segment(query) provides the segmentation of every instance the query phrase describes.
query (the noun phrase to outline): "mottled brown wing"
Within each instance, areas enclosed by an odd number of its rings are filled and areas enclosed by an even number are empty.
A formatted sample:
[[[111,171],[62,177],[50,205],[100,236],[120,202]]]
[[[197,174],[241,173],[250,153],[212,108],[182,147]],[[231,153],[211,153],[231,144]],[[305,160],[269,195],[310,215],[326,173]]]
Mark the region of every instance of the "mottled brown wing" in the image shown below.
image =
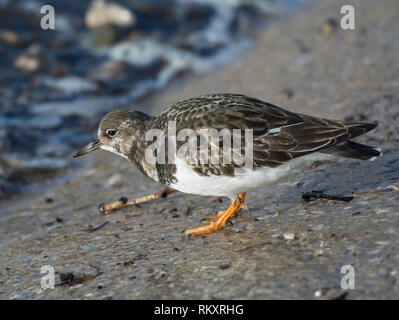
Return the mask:
[[[213,94],[180,101],[170,107],[158,117],[157,124],[159,128],[166,129],[168,121],[175,120],[177,132],[183,129],[190,129],[196,132],[199,139],[201,129],[227,129],[232,133],[233,129],[242,129],[240,130],[252,129],[253,137],[253,163],[254,167],[264,166],[269,167],[274,167],[300,156],[320,151],[341,143],[370,130],[376,126],[372,124],[368,124],[329,120],[294,113],[262,101],[242,95],[232,94]],[[206,175],[213,174],[234,175],[234,168],[241,166],[234,163],[230,164],[199,164],[199,159],[196,164],[190,163],[199,174]],[[223,139],[219,139],[220,158],[222,158]],[[188,141],[177,141],[177,150]],[[242,147],[244,147],[244,134],[242,134]],[[211,146],[207,152],[211,153]],[[244,148],[240,151],[244,154]]]

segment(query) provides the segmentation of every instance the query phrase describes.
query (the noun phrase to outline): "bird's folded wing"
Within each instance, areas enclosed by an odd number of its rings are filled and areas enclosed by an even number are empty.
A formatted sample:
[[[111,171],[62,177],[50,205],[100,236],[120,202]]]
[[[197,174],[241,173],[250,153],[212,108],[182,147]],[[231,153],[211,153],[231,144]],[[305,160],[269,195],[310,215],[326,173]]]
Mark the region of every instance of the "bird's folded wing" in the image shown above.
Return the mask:
[[[234,137],[234,129],[241,129],[241,156],[245,153],[245,135],[245,130],[250,129],[251,133],[253,164],[254,168],[261,166],[275,167],[297,157],[322,150],[344,142],[374,128],[375,124],[368,124],[329,120],[303,115],[287,111],[268,103],[242,95],[232,94],[215,94],[193,98],[179,102],[165,110],[158,118],[156,126],[167,131],[168,121],[175,121],[177,133],[185,129],[196,134],[197,140],[197,148],[196,159],[188,152],[188,148],[184,149],[178,156],[190,164],[197,173],[203,175],[234,175],[234,169],[243,165],[234,162],[234,156],[231,163],[222,163],[224,148],[222,133],[216,140],[208,139],[209,144],[207,150],[201,149],[199,142],[208,130],[216,129],[219,133],[228,131],[231,137]],[[219,163],[201,163],[201,154],[208,153],[208,159],[212,159],[212,150],[215,146],[219,151]],[[177,150],[188,142],[188,137],[180,142],[178,134]],[[237,146],[232,141],[231,145]]]

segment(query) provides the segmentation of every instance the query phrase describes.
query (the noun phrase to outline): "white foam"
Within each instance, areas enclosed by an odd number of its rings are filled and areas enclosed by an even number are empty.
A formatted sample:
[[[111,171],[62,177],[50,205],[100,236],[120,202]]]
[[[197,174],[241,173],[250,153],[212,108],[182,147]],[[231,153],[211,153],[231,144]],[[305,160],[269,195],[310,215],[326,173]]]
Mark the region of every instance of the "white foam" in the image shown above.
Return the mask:
[[[42,83],[48,87],[62,91],[68,94],[77,94],[83,92],[94,91],[98,89],[98,86],[93,82],[89,80],[80,77],[74,76],[67,76],[62,78],[44,77],[42,79]]]
[[[155,79],[141,81],[130,91],[130,96],[134,98],[138,97],[152,90],[164,87],[170,79],[180,72],[186,70],[190,70],[200,73],[213,70],[214,68],[228,63],[247,50],[253,45],[253,41],[246,38],[239,40],[231,38],[231,33],[229,29],[234,16],[235,7],[231,4],[238,5],[238,1],[228,1],[208,1],[215,12],[206,28],[192,34],[185,41],[189,43],[195,48],[208,47],[217,48],[214,53],[208,56],[204,57],[192,52],[178,48],[168,43],[162,43],[154,39],[146,38],[135,40],[122,42],[108,48],[86,48],[94,54],[100,56],[107,57],[112,60],[125,62],[137,66],[148,66],[158,60],[166,61],[166,64],[158,74]],[[203,1],[192,1],[204,4]]]
[[[62,116],[66,116],[77,115],[89,118],[91,118],[105,111],[111,110],[118,107],[126,107],[131,100],[129,97],[123,96],[116,96],[114,97],[86,97],[71,101],[57,101],[41,103],[32,104],[30,110],[37,114],[54,114]]]

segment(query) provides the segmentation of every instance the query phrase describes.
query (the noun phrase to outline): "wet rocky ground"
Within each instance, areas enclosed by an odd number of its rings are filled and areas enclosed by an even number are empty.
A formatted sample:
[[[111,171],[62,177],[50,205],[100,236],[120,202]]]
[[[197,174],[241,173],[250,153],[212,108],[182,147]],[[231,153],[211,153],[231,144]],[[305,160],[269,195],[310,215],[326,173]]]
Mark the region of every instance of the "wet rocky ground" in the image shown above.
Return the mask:
[[[397,126],[399,118],[399,41],[399,4],[396,0],[333,1],[321,0],[292,15],[275,23],[258,34],[256,47],[226,67],[200,77],[177,80],[162,92],[141,102],[136,108],[153,108],[155,114],[177,99],[210,92],[241,92],[286,107],[291,110],[332,118],[380,122],[380,127],[357,140],[383,148],[384,156],[371,163],[333,158],[305,166],[301,172],[266,188],[248,194],[247,201],[252,213],[244,213],[223,230],[206,236],[190,239],[182,234],[185,229],[200,225],[201,220],[228,206],[228,200],[175,193],[166,198],[106,215],[98,214],[97,205],[125,196],[131,198],[155,192],[163,189],[144,177],[125,160],[104,152],[90,155],[78,166],[69,169],[69,175],[50,180],[41,194],[37,195],[33,187],[22,194],[2,202],[2,213],[0,217],[0,297],[8,299],[222,299],[399,299],[399,210],[399,141]],[[356,31],[344,31],[339,27],[340,9],[343,4],[353,4],[356,11]],[[57,287],[43,291],[40,285],[42,265],[54,266]],[[320,191],[331,195],[353,197],[349,202],[331,200],[303,201],[303,192]],[[341,267],[350,264],[355,270],[355,289],[341,289]]]

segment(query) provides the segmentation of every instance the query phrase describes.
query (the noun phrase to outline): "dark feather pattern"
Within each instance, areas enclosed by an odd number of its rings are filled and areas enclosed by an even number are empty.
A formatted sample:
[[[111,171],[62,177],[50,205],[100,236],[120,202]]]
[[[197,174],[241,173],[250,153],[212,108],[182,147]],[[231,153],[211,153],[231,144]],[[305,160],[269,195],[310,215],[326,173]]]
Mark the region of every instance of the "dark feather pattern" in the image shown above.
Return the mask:
[[[295,158],[315,152],[334,153],[338,154],[344,143],[351,139],[375,128],[377,124],[362,123],[323,119],[291,112],[260,100],[237,94],[211,94],[180,101],[169,107],[159,116],[153,119],[152,127],[167,130],[168,121],[176,121],[177,132],[182,129],[192,129],[200,136],[200,129],[227,129],[231,132],[235,129],[253,129],[253,164],[255,168],[261,166],[276,167]],[[228,165],[214,164],[201,164],[199,162],[191,166],[199,175],[233,175],[235,167],[240,166],[234,163]],[[177,150],[184,142],[177,142]],[[350,156],[350,152],[346,151],[346,156]],[[222,149],[218,155],[222,157]],[[365,153],[362,158],[368,158]],[[218,144],[222,146],[221,139]]]
[[[373,147],[354,142],[350,140],[342,144],[335,146],[329,148],[321,151],[321,152],[332,155],[337,156],[355,159],[364,160],[370,160],[374,158],[383,155],[380,149]]]

